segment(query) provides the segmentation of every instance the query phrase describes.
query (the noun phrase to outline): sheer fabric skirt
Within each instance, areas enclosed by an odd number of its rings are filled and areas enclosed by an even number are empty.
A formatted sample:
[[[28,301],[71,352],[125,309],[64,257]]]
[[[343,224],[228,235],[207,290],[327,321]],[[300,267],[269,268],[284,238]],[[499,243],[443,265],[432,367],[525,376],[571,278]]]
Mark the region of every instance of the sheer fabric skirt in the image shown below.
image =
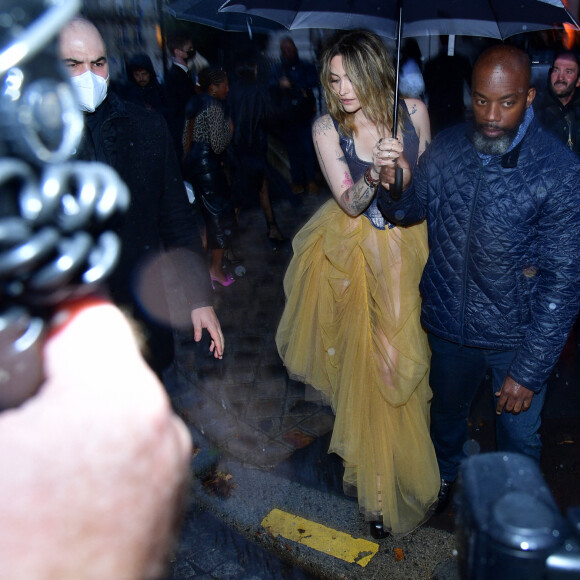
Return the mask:
[[[293,240],[294,255],[283,281],[287,300],[276,337],[278,351],[291,377],[315,387],[331,405],[335,414],[335,423],[329,451],[341,456],[345,464],[344,492],[357,496],[361,511],[367,520],[382,520],[385,528],[396,534],[408,533],[424,521],[437,499],[440,482],[436,459],[429,433],[429,408],[431,393],[428,382],[430,355],[427,337],[420,325],[419,281],[428,253],[425,223],[409,228],[375,229],[365,217],[352,218],[344,213],[333,199],[323,205]]]

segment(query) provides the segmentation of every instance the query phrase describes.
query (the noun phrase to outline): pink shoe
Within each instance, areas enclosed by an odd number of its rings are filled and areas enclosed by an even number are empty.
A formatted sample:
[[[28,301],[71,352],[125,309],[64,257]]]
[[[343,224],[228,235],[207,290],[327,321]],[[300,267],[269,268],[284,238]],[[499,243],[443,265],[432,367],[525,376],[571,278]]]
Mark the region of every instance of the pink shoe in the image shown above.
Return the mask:
[[[228,273],[226,275],[226,280],[224,281],[219,280],[213,277],[211,277],[212,285],[213,289],[215,289],[215,284],[213,283],[217,283],[224,287],[227,287],[231,285],[236,281],[235,278]]]

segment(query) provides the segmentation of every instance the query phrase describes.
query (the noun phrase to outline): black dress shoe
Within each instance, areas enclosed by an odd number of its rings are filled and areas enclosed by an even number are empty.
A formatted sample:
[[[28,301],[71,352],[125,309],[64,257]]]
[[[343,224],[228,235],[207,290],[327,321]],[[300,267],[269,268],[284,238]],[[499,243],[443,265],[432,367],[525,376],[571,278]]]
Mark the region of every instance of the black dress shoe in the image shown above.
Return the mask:
[[[436,515],[440,514],[445,511],[449,503],[452,490],[454,482],[443,479],[441,479],[441,483],[440,490],[438,496],[438,503],[435,512]]]
[[[389,532],[384,529],[382,521],[370,521],[370,533],[373,538],[378,539],[383,539],[389,536]]]

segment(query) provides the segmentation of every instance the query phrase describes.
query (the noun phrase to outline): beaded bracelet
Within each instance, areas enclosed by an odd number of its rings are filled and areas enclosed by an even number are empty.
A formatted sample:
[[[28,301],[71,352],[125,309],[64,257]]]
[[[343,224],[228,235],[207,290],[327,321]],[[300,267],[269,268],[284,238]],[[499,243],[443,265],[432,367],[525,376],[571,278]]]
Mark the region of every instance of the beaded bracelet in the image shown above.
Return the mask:
[[[369,165],[366,170],[364,174],[364,180],[367,186],[373,188],[373,189],[377,187],[380,181],[380,178],[374,179],[371,175],[372,165]]]

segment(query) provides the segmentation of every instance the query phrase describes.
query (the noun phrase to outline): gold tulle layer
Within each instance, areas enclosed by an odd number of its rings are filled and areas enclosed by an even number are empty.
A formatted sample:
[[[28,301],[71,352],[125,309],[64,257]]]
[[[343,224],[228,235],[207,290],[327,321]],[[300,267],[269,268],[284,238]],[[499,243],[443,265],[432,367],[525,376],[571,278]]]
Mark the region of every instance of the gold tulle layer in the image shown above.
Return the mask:
[[[344,486],[347,493],[354,488],[360,508],[368,520],[383,520],[385,528],[395,533],[407,533],[421,523],[436,500],[440,482],[434,450],[429,435],[429,404],[431,396],[428,380],[430,353],[427,338],[420,325],[419,280],[428,255],[425,224],[409,228],[375,229],[365,217],[347,217],[334,200],[324,204],[293,240],[294,255],[283,281],[287,302],[276,336],[278,349],[290,376],[319,390],[331,404],[336,417],[329,451],[342,456],[345,465]]]

